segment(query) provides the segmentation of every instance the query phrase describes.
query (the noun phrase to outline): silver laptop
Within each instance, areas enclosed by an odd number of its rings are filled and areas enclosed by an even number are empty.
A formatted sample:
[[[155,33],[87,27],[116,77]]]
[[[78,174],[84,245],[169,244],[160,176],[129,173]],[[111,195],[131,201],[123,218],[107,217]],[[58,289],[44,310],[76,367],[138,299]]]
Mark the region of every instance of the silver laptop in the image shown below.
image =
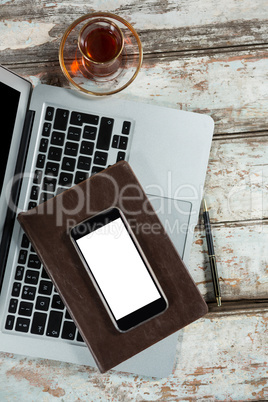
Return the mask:
[[[143,186],[170,237],[187,265],[195,226],[197,222],[213,132],[213,120],[208,116],[140,103],[136,103],[113,97],[102,99],[89,98],[74,91],[40,84],[33,91],[30,83],[0,66],[0,92],[4,104],[0,111],[1,122],[0,223],[0,283],[0,351],[94,366],[94,361],[52,283],[16,219],[16,213],[33,207],[120,160],[127,160]],[[171,374],[174,364],[178,333],[176,333],[116,367],[117,370],[155,377],[165,377]]]

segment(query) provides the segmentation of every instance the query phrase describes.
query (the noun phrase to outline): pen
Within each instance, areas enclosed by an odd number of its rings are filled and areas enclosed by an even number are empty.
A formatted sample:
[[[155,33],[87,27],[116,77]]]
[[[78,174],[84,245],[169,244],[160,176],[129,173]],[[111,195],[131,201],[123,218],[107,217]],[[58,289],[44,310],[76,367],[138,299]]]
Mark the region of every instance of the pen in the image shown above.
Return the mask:
[[[221,306],[221,295],[219,281],[217,268],[216,259],[214,251],[214,248],[212,235],[210,222],[209,215],[207,208],[207,205],[205,199],[203,201],[204,208],[203,209],[203,216],[206,236],[208,251],[209,260],[211,269],[213,285],[214,289],[215,296],[217,303],[218,306]]]

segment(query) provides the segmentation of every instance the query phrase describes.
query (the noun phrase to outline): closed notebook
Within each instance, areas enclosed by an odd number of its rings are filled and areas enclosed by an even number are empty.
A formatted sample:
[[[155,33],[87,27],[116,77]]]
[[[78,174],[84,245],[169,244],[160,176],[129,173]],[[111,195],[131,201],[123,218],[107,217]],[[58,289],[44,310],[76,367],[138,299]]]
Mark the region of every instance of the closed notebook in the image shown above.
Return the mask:
[[[18,219],[23,229],[29,238],[48,274],[53,282],[93,356],[100,371],[104,372],[124,361],[203,316],[207,311],[207,306],[195,284],[158,218],[131,168],[127,162],[122,161],[97,174],[31,210],[19,214]],[[125,216],[168,301],[168,307],[166,311],[155,317],[126,332],[119,332],[114,325],[97,292],[70,238],[71,227],[111,207],[116,207],[124,211]]]

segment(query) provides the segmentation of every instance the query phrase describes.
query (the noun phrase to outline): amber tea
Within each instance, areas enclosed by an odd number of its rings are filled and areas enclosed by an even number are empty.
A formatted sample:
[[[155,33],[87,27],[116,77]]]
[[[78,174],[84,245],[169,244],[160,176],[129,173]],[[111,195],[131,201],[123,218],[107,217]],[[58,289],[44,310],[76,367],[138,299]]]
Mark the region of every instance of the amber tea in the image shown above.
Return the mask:
[[[121,46],[116,36],[112,30],[104,28],[96,28],[88,34],[87,38],[85,38],[84,45],[84,53],[86,53],[89,58],[96,62],[100,63],[104,63],[113,60],[117,56]]]
[[[95,75],[107,75],[111,74],[117,70],[120,64],[120,56],[122,52],[124,42],[123,35],[118,26],[109,20],[104,18],[100,18],[92,20],[81,29],[78,42],[80,51],[84,60],[84,64],[88,71]]]

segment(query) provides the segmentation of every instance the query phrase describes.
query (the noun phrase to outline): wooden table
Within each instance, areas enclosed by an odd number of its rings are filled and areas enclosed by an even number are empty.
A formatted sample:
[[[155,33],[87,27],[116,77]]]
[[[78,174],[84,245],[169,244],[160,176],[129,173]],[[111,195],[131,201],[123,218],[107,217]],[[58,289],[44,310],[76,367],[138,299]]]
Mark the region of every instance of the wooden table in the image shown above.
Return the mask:
[[[116,97],[208,114],[215,120],[215,132],[210,157],[205,188],[205,195],[210,210],[222,292],[223,304],[220,309],[215,305],[203,226],[196,227],[189,270],[209,305],[209,315],[179,332],[175,370],[170,377],[159,380],[128,374],[112,372],[101,375],[93,368],[0,353],[0,401],[47,401],[51,400],[74,401],[137,401],[226,400],[268,400],[267,348],[268,296],[268,93],[268,9],[266,0],[214,0],[169,0],[165,1],[151,0],[108,1],[90,0],[46,2],[39,0],[22,1],[16,0],[0,0],[0,63],[28,79],[35,85],[39,83],[62,86],[68,86],[58,64],[58,49],[62,33],[73,20],[86,13],[94,11],[111,11],[130,21],[139,33],[144,47],[144,60],[141,72],[135,82]]]

